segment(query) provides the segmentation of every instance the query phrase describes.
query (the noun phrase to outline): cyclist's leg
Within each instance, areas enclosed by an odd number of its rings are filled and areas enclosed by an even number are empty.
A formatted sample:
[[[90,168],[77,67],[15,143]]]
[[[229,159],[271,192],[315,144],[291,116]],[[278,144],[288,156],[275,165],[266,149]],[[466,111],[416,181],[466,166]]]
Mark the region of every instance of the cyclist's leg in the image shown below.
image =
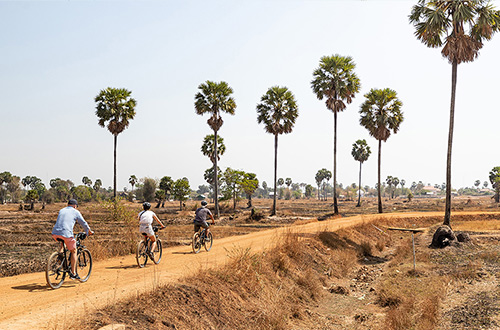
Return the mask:
[[[77,252],[76,248],[72,250],[70,250],[71,256],[71,270],[72,274],[76,274],[77,256]]]
[[[149,238],[151,242],[151,246],[150,253],[154,253],[152,252],[155,251],[156,245],[156,239],[154,235],[150,236],[149,237]]]

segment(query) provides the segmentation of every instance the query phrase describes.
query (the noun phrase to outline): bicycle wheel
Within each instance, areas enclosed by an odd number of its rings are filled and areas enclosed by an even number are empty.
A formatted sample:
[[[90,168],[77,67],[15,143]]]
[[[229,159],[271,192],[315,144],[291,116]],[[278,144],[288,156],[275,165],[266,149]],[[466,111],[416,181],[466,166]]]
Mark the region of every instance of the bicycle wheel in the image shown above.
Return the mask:
[[[202,244],[200,237],[200,233],[198,232],[196,232],[193,237],[192,242],[192,248],[194,253],[198,253],[200,251]]]
[[[82,282],[86,282],[90,276],[92,269],[92,257],[90,251],[86,249],[82,249],[84,250],[79,251],[78,255],[76,271],[80,278],[81,283]]]
[[[204,244],[205,249],[207,252],[211,250],[212,245],[213,241],[213,237],[211,232],[206,236]]]
[[[142,239],[138,244],[137,252],[136,253],[136,257],[137,263],[140,268],[142,268],[146,265],[148,257],[147,254],[147,247],[144,241]]]
[[[47,283],[51,288],[56,289],[60,287],[64,281],[66,274],[64,270],[65,266],[64,259],[60,257],[58,252],[53,252],[47,261],[46,270],[46,279]]]
[[[162,254],[162,244],[160,239],[157,239],[157,243],[154,252],[154,257],[153,261],[155,264],[159,264],[160,260],[161,262]]]

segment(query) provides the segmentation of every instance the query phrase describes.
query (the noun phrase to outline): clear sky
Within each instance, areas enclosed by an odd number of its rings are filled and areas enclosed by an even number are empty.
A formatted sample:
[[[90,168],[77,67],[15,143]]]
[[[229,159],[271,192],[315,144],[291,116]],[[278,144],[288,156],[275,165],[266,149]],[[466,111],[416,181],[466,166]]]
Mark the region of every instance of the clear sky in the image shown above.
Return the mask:
[[[362,86],[361,91],[338,117],[338,181],[345,185],[358,181],[359,164],[351,156],[352,144],[358,139],[366,139],[372,150],[371,158],[363,165],[363,185],[375,186],[377,178],[377,143],[359,123],[359,107],[370,88],[392,88],[403,102],[404,121],[399,132],[382,145],[382,177],[396,176],[410,184],[414,181],[435,184],[445,183],[446,155],[452,66],[440,55],[440,49],[429,49],[414,37],[414,28],[407,20],[415,1],[298,0],[156,1],[0,1],[0,147],[0,172],[7,171],[19,176],[36,175],[47,184],[50,179],[58,177],[80,184],[83,176],[102,180],[105,187],[112,186],[113,170],[113,139],[111,133],[97,125],[94,97],[105,87],[128,88],[137,102],[136,117],[118,139],[118,189],[128,186],[128,176],[160,178],[167,175],[175,179],[187,176],[193,189],[204,183],[203,173],[212,163],[199,152],[204,136],[212,133],[206,122],[209,116],[195,115],[194,100],[198,85],[207,80],[227,82],[233,89],[237,108],[234,116],[223,115],[224,123],[220,131],[227,149],[220,162],[221,169],[228,167],[256,173],[260,180],[273,185],[274,140],[257,122],[256,105],[269,87],[276,85],[289,87],[299,104],[299,115],[293,133],[279,136],[278,176],[315,185],[314,176],[320,168],[333,169],[333,115],[313,93],[309,84],[322,56],[336,54],[353,57]],[[490,169],[500,165],[498,148],[500,113],[498,109],[500,34],[484,45],[476,62],[459,65],[456,107],[452,181],[454,188],[472,186],[475,180],[487,181]],[[499,1],[492,2],[499,9]]]

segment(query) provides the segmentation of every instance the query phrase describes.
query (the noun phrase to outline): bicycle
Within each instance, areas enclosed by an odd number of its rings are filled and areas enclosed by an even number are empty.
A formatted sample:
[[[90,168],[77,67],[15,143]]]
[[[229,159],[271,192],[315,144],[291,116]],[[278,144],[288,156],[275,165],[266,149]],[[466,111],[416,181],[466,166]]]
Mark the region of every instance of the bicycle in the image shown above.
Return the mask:
[[[61,242],[63,248],[63,252],[55,252],[50,255],[48,259],[45,272],[47,284],[53,289],[61,287],[67,275],[69,276],[71,269],[71,254],[64,243],[62,239],[58,238],[57,241]],[[76,235],[77,257],[76,273],[80,276],[80,282],[86,282],[90,277],[92,269],[92,257],[90,251],[81,243],[87,236],[85,233],[81,232]]]
[[[162,244],[161,240],[158,236],[158,231],[162,229],[161,227],[157,226],[152,226],[153,230],[155,234],[156,242],[156,247],[153,253],[154,258],[150,258],[150,249],[152,243],[147,234],[143,233],[145,239],[140,241],[137,248],[136,255],[136,260],[139,267],[142,268],[146,265],[148,258],[152,260],[154,264],[159,264],[161,260],[162,256]]]
[[[198,230],[193,236],[192,243],[192,247],[193,251],[195,254],[200,252],[201,248],[202,244],[203,245],[206,251],[210,251],[213,243],[213,237],[211,232],[208,233],[208,235],[206,234],[207,230],[207,228],[203,228],[203,230]],[[207,223],[209,226],[211,225]]]

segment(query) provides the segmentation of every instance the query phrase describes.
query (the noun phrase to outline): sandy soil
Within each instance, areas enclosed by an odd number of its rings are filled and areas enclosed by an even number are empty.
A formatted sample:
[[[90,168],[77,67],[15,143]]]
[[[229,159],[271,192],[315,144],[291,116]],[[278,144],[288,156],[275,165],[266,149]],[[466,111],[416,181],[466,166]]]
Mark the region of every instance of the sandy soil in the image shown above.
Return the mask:
[[[291,230],[295,232],[313,233],[325,230],[333,231],[337,229],[384,218],[426,217],[442,215],[442,212],[426,212],[424,213],[404,213],[364,215],[318,222],[257,232],[242,236],[228,237],[217,240],[217,226],[213,230],[215,238],[213,249],[208,253],[204,252],[194,255],[189,247],[183,246],[164,249],[162,262],[158,265],[149,265],[142,269],[137,267],[134,256],[119,257],[95,263],[90,280],[84,284],[67,280],[60,289],[54,290],[48,288],[45,282],[44,273],[36,273],[0,278],[0,288],[2,303],[0,310],[0,329],[23,329],[64,328],[64,323],[75,315],[85,315],[93,310],[123,298],[134,296],[155,288],[158,284],[173,281],[201,268],[215,267],[228,261],[227,250],[250,248],[254,253],[272,247],[283,231]],[[486,212],[455,212],[454,215],[464,214],[471,215]]]

